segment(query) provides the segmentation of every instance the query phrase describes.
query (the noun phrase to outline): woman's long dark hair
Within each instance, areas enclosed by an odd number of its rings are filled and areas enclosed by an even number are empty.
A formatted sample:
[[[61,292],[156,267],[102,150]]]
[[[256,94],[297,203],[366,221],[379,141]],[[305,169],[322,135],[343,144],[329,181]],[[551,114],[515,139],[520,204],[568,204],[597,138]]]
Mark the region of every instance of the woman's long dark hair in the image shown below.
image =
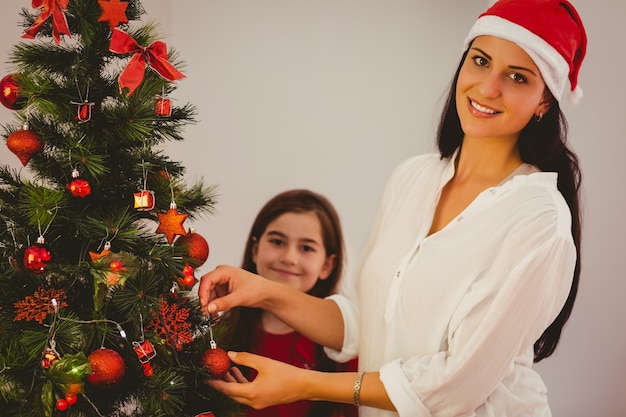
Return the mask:
[[[254,245],[258,242],[270,223],[280,216],[286,213],[315,213],[321,225],[323,243],[327,256],[335,255],[335,265],[329,276],[324,280],[318,280],[308,294],[322,298],[334,293],[338,282],[342,274],[345,261],[345,251],[343,234],[339,216],[334,207],[326,197],[306,189],[295,189],[280,193],[272,198],[261,208],[252,225],[247,239],[241,267],[253,273],[257,273],[256,265],[253,261],[252,253]],[[229,349],[250,351],[255,344],[254,336],[257,328],[261,325],[261,310],[256,308],[238,307],[230,310],[226,322],[228,329],[223,341]],[[315,369],[321,371],[335,371],[339,370],[337,363],[329,359],[320,345],[316,345],[315,358]],[[310,416],[330,415],[337,409],[341,409],[345,405],[318,401],[313,404]]]
[[[534,361],[537,362],[550,356],[554,351],[559,341],[563,327],[570,316],[577,293],[580,275],[581,217],[579,192],[581,181],[581,175],[577,155],[567,147],[568,124],[557,102],[551,95],[551,106],[539,123],[532,118],[522,131],[518,140],[518,145],[522,161],[536,166],[545,172],[554,172],[558,174],[557,186],[567,203],[571,212],[572,220],[571,231],[576,248],[576,263],[569,295],[561,311],[557,317],[534,344]],[[452,82],[444,107],[437,134],[437,143],[442,158],[450,158],[461,145],[464,137],[456,106],[456,86],[460,71],[467,54],[466,50]]]

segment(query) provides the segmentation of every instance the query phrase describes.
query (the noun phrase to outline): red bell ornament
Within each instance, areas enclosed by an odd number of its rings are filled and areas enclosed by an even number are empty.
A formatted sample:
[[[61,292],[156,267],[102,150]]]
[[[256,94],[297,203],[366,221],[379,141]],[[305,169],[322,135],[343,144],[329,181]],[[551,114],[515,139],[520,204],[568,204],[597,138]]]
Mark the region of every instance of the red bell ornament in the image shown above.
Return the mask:
[[[83,198],[91,194],[91,189],[90,184],[85,180],[80,178],[76,178],[71,182],[66,187],[74,197],[78,197]]]
[[[155,196],[153,191],[143,190],[138,192],[134,193],[134,208],[140,211],[149,211],[155,208]]]
[[[15,78],[15,74],[10,74],[3,77],[0,81],[0,89],[1,93],[0,98],[0,102],[7,108],[13,110],[19,110],[24,107],[27,101],[26,98],[21,96],[19,91],[20,87],[17,83]]]
[[[28,125],[25,123],[22,130],[18,130],[12,133],[7,137],[6,144],[9,150],[15,154],[19,159],[24,167],[26,166],[32,157],[44,149],[44,145],[37,134],[29,130]]]

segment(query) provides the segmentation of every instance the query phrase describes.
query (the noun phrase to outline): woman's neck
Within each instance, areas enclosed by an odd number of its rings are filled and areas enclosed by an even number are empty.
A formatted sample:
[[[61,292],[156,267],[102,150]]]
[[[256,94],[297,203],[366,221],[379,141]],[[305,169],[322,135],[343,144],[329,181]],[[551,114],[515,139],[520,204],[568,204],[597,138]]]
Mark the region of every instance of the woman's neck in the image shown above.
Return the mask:
[[[463,143],[456,160],[455,180],[460,182],[469,181],[475,181],[498,182],[520,166],[522,162],[519,152],[515,142],[498,139],[472,139],[466,138]]]

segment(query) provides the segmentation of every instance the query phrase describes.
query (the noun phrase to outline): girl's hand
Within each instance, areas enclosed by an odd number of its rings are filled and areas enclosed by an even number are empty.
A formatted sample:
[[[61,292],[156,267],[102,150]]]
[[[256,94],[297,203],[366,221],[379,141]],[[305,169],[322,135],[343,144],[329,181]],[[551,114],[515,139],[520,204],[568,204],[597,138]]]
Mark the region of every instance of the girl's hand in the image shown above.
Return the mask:
[[[237,306],[257,307],[261,307],[260,303],[263,299],[263,295],[267,293],[265,287],[270,286],[272,282],[257,275],[236,267],[221,265],[214,270],[202,276],[200,282],[198,289],[198,294],[203,313],[213,315]]]
[[[255,409],[262,409],[273,405],[289,403],[307,398],[305,396],[306,391],[302,382],[306,380],[304,373],[309,371],[275,360],[245,352],[229,352],[229,356],[234,363],[256,369],[258,374],[254,381],[248,382],[242,375],[240,380],[235,374],[229,375],[223,380],[208,380],[207,384],[242,404],[250,406]],[[237,368],[233,367],[232,372]]]

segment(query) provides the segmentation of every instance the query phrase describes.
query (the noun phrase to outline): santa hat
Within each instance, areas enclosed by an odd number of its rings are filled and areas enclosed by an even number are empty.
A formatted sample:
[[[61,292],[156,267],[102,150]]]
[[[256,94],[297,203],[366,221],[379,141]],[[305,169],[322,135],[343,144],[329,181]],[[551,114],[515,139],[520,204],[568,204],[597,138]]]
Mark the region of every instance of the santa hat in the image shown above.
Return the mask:
[[[571,4],[564,0],[499,0],[478,18],[465,40],[464,49],[468,48],[473,39],[482,35],[490,35],[502,38],[517,44],[531,57],[539,69],[547,86],[558,102],[564,98],[575,103],[582,97],[582,91],[578,83],[578,76],[581,64],[585,55],[587,43],[586,33],[579,15]]]

